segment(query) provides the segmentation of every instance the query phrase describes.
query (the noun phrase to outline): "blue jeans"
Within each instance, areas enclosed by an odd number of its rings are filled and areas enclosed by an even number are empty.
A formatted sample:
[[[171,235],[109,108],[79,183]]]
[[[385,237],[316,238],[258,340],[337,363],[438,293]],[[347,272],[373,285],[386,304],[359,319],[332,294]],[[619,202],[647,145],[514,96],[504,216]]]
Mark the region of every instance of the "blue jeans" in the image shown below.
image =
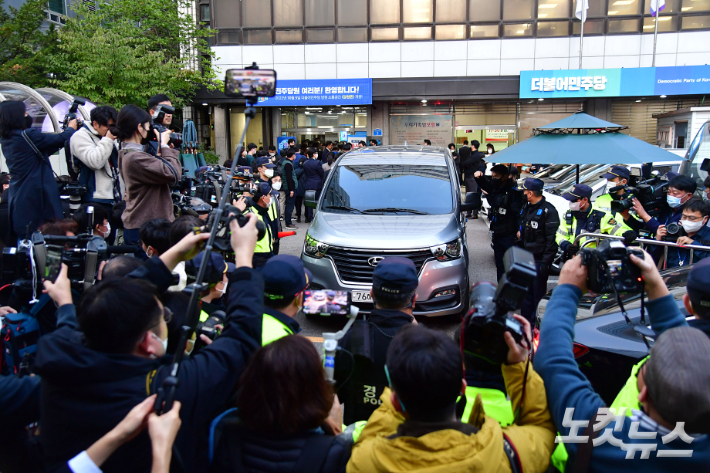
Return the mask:
[[[292,225],[292,215],[294,210],[295,204],[295,191],[293,196],[290,196],[290,192],[286,195],[285,211],[284,220],[287,225]]]

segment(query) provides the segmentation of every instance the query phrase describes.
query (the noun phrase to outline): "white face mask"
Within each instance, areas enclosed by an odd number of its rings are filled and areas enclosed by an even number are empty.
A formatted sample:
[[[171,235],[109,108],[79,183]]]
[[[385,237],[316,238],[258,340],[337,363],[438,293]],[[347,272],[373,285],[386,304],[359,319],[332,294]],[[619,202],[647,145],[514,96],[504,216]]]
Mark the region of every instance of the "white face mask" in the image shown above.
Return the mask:
[[[154,337],[155,338],[160,341],[163,347],[163,353],[161,356],[165,355],[167,352],[168,342],[168,338],[167,336],[165,340],[162,340],[159,336],[152,332],[151,333]]]
[[[688,233],[694,233],[698,231],[705,225],[706,221],[705,219],[698,222],[695,222],[687,220],[681,220],[681,224],[684,230]]]
[[[274,182],[276,183],[272,183],[272,189],[279,191],[281,189],[282,183],[280,182]]]
[[[264,172],[265,175],[269,178],[273,177],[274,173],[274,170],[272,169],[266,169]]]
[[[492,154],[492,149],[488,149],[488,154]]]
[[[104,234],[104,232],[100,232],[103,238],[108,238],[111,232],[111,228],[110,223],[107,223],[106,226],[107,230]]]
[[[580,211],[581,206],[581,202],[570,202],[569,207],[570,210],[574,212],[579,211]]]
[[[228,286],[228,280],[227,282],[223,282],[223,288],[218,292],[221,292],[223,296],[225,294]]]
[[[315,153],[314,155],[314,159],[318,159],[318,155],[319,157],[318,153]]]
[[[272,157],[274,157],[276,153],[270,153],[268,154]]]

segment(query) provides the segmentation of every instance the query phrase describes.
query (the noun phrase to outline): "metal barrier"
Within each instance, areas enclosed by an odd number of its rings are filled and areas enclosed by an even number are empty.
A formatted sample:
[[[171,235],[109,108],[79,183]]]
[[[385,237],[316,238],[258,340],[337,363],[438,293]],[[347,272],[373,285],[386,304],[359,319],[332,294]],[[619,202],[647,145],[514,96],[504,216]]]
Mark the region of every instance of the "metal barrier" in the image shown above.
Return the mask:
[[[668,248],[672,247],[691,251],[690,252],[690,264],[693,264],[693,258],[695,250],[707,251],[710,252],[710,246],[692,245],[680,245],[676,243],[670,242],[637,238],[633,243],[639,243],[642,249],[645,249],[644,245],[659,246],[663,246],[664,248],[662,261],[664,266],[659,269],[666,269],[668,253]],[[625,237],[594,233],[581,233],[574,239],[574,243],[576,246],[583,237],[588,239],[580,245],[580,249],[592,243],[599,244],[601,239],[625,240]]]

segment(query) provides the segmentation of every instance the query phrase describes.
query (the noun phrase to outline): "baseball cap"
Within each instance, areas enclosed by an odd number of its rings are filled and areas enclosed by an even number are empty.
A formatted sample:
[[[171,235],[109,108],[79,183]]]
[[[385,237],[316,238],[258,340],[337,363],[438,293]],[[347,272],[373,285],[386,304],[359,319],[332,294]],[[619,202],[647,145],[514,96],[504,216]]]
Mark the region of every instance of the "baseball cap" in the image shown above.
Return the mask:
[[[261,182],[256,185],[255,190],[253,193],[255,196],[258,195],[266,195],[270,194],[272,189],[268,182]]]
[[[573,202],[579,199],[586,198],[590,199],[592,195],[593,191],[591,187],[587,185],[581,184],[576,184],[572,190],[561,196],[569,201]]]
[[[613,179],[619,177],[628,180],[630,179],[630,171],[626,167],[622,166],[615,165],[610,168],[608,172],[602,175],[601,177],[607,179]]]
[[[704,295],[701,300],[702,305],[708,304],[710,307],[710,258],[708,258],[700,261],[692,266],[687,279],[687,288],[698,292],[699,293]]]
[[[652,347],[644,376],[649,398],[660,415],[668,422],[674,425],[679,422],[685,422],[685,432],[700,434],[710,433],[710,370],[706,369],[710,362],[710,338],[703,332],[693,327],[683,326],[667,330],[661,334]]]
[[[256,165],[257,167],[261,167],[265,166],[266,168],[270,168],[272,169],[276,167],[271,161],[270,158],[266,157],[261,157],[256,160]]]
[[[216,252],[209,252],[209,259],[205,278],[209,285],[215,284],[223,280],[223,276],[225,273],[229,274],[235,269],[235,265],[232,263],[226,263],[222,255]],[[204,251],[199,253],[190,261],[186,262],[186,271],[196,277],[198,271],[207,252]]]
[[[375,268],[373,274],[373,288],[380,291],[393,294],[403,294],[410,293],[418,287],[418,275],[417,270],[414,264],[410,259],[402,257],[387,257],[379,262]]]
[[[291,255],[276,255],[268,260],[261,269],[261,271],[264,281],[264,295],[272,300],[281,299],[292,297],[305,289],[312,280],[312,275],[309,270],[305,268],[302,262],[298,257]]]
[[[542,180],[534,178],[526,178],[522,186],[518,187],[518,191],[519,190],[543,191],[544,183]]]

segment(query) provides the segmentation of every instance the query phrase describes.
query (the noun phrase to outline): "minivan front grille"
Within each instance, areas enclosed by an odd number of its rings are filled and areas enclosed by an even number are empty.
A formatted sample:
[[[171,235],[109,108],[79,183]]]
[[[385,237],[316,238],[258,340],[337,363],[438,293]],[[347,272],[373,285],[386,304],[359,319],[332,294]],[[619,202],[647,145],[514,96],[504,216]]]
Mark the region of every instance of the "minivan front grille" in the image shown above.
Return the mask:
[[[433,258],[432,252],[428,249],[420,249],[399,251],[399,250],[356,249],[335,247],[331,246],[327,251],[327,255],[333,262],[341,280],[347,283],[371,284],[374,268],[370,263],[371,258],[384,258],[390,256],[398,256],[408,258],[414,262],[418,274],[426,261]]]

